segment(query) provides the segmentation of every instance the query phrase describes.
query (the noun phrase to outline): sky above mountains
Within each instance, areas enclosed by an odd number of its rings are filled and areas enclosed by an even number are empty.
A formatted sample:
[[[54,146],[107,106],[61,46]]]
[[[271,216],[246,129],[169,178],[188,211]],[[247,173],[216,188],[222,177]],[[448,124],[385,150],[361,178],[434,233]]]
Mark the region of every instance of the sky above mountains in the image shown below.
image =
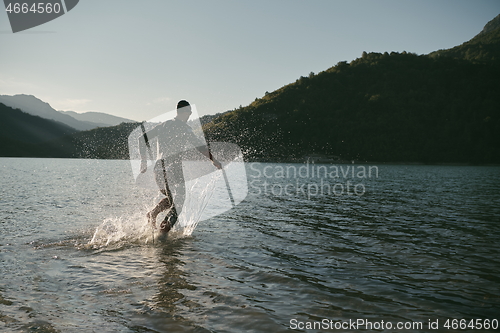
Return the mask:
[[[31,94],[47,102],[56,110],[97,111],[140,121],[149,119],[174,109],[178,100],[185,99],[196,105],[200,114],[213,114],[249,104],[255,99],[312,72],[320,72],[342,61],[352,61],[364,52],[406,51],[422,54],[459,45],[478,34],[486,23],[500,13],[500,0],[430,0],[416,1],[394,0],[325,0],[303,1],[294,0],[250,1],[208,0],[176,1],[82,0],[72,11],[50,22],[26,31],[12,34],[5,10],[0,12],[0,95]]]

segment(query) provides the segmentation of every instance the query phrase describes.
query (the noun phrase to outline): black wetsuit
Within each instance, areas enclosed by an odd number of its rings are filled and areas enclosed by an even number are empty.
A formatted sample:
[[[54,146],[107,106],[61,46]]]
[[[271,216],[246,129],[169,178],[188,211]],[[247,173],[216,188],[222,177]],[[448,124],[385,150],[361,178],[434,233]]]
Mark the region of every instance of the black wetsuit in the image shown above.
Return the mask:
[[[192,128],[185,122],[175,119],[158,125],[143,135],[149,140],[155,137],[158,137],[158,159],[154,168],[156,182],[161,192],[167,197],[170,202],[170,211],[167,217],[160,226],[160,229],[165,228],[164,222],[169,221],[171,228],[177,220],[177,217],[181,212],[185,199],[185,182],[182,167],[183,154],[191,147],[199,148],[207,146],[193,132]]]

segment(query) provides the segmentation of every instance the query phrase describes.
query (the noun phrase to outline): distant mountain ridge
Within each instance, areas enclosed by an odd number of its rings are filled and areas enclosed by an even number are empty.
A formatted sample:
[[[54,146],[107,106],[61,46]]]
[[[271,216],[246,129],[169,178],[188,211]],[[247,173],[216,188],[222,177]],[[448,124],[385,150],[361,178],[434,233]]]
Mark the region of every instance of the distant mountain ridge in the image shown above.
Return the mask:
[[[32,115],[10,107],[0,103],[0,117],[2,121],[0,123],[0,156],[41,156],[43,149],[41,149],[43,143],[76,133],[77,130],[62,123]]]
[[[97,124],[101,127],[114,126],[124,122],[135,122],[135,121],[125,118],[115,116],[100,112],[96,112],[92,111],[82,113],[78,113],[74,111],[59,111],[60,113],[68,115],[80,121],[88,122],[90,123]]]
[[[78,130],[89,130],[98,127],[114,126],[122,122],[134,122],[131,120],[114,116],[103,113],[95,112],[91,112],[80,114],[73,111],[57,111],[54,109],[47,103],[31,95],[20,94],[15,96],[4,95],[0,95],[0,102],[10,107],[19,109],[29,114],[56,121],[63,123]]]
[[[78,132],[77,130],[65,124],[40,117],[28,114],[18,109],[15,109],[0,103],[0,115],[2,120],[0,123],[0,135],[4,137],[8,137],[12,139],[28,143],[41,143],[41,142],[53,140],[62,136],[72,134]]]
[[[0,149],[0,156],[5,157],[50,157],[73,158],[97,158],[120,159],[128,158],[127,138],[131,131],[137,127],[140,123],[122,123],[116,126],[101,127],[86,131],[79,131],[62,123],[29,114],[0,103]]]
[[[0,95],[0,103],[2,103],[13,108],[19,109],[29,114],[60,122],[79,130],[88,130],[97,127],[97,124],[79,121],[68,115],[62,114],[54,109],[47,103],[31,95],[26,95],[22,94],[12,96]]]

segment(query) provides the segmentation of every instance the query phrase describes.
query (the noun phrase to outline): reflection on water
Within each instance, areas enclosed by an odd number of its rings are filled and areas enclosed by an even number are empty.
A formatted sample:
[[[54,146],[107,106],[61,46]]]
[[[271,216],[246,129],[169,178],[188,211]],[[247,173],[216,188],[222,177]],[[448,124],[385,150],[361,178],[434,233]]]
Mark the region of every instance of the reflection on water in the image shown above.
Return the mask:
[[[0,331],[75,332],[279,332],[288,330],[292,322],[317,322],[325,319],[337,322],[360,318],[389,322],[427,322],[449,318],[497,318],[500,311],[500,253],[497,240],[500,235],[500,173],[497,167],[380,166],[379,177],[362,180],[367,192],[362,195],[314,195],[265,193],[251,186],[248,198],[236,208],[220,216],[201,222],[191,237],[170,239],[166,244],[151,243],[145,215],[159,198],[156,193],[134,187],[126,161],[100,161],[33,159],[0,159],[2,169],[0,207],[0,270]],[[281,188],[297,180],[284,177],[271,177],[264,180]],[[249,168],[249,182],[257,172]],[[107,231],[97,238],[99,227]],[[319,179],[298,179],[315,183]],[[334,184],[338,179],[322,179]],[[441,326],[436,332],[450,331]],[[255,164],[254,169],[270,166]]]

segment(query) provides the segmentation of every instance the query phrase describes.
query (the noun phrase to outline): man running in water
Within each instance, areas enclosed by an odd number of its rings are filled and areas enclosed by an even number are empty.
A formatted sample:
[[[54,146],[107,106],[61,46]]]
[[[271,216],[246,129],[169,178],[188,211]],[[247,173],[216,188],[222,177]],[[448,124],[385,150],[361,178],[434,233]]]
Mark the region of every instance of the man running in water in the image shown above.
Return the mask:
[[[222,166],[218,161],[214,159],[207,146],[194,134],[192,129],[187,122],[192,113],[190,104],[184,100],[180,100],[177,105],[177,116],[172,120],[167,121],[156,126],[152,129],[139,137],[139,147],[141,158],[141,173],[146,172],[147,166],[145,146],[141,143],[143,139],[149,148],[149,140],[156,137],[158,138],[158,156],[157,161],[154,167],[155,178],[160,190],[166,197],[159,202],[154,209],[147,214],[148,221],[156,228],[156,219],[159,213],[170,209],[166,216],[160,225],[160,233],[166,235],[171,229],[176,222],[181,211],[185,198],[185,184],[182,167],[182,156],[186,151],[190,145],[194,147],[201,153],[211,160],[215,167],[221,170]]]

